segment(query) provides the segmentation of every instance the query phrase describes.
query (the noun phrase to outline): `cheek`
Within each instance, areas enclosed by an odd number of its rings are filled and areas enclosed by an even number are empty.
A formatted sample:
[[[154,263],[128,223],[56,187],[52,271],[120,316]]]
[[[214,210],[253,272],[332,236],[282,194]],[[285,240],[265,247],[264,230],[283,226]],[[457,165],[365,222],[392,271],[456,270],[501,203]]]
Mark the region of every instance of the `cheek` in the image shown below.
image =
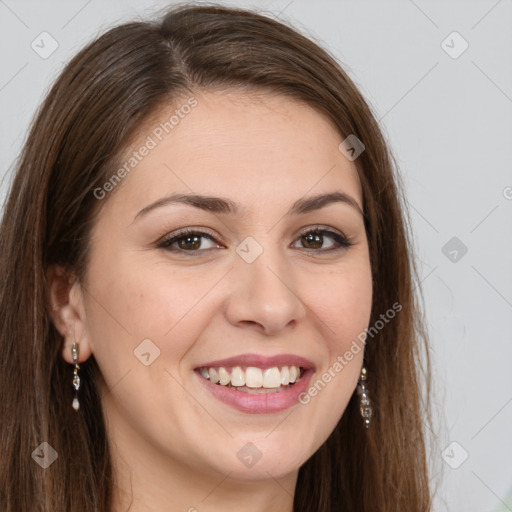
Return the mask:
[[[369,322],[372,305],[372,280],[370,264],[366,259],[361,258],[357,264],[340,267],[338,271],[316,276],[310,276],[303,295],[308,297],[307,303],[318,319],[322,321],[317,324],[324,334],[324,339],[328,341],[328,349],[332,358],[344,352],[354,339],[358,339],[367,327]]]
[[[92,270],[87,305],[88,330],[96,359],[108,362],[110,370],[117,374],[128,365],[132,366],[142,341],[149,339],[156,346],[153,350],[163,356],[154,360],[157,367],[164,359],[167,365],[177,365],[189,349],[192,341],[199,336],[201,329],[201,320],[204,316],[205,297],[222,276],[217,273],[202,274],[198,280],[198,268],[171,268],[160,262],[145,261],[143,253],[140,258],[120,255],[108,260],[113,264],[91,265]]]
[[[317,329],[322,332],[323,346],[320,350],[326,351],[323,365],[318,369],[305,394],[301,400],[312,429],[315,433],[311,450],[316,450],[330,434],[340,419],[356,387],[364,355],[364,335],[369,323],[372,305],[372,280],[369,260],[361,257],[356,264],[341,267],[338,271],[322,275],[318,274],[316,281],[318,286],[312,286],[316,279],[310,280],[305,294],[308,298],[308,304],[317,319]]]

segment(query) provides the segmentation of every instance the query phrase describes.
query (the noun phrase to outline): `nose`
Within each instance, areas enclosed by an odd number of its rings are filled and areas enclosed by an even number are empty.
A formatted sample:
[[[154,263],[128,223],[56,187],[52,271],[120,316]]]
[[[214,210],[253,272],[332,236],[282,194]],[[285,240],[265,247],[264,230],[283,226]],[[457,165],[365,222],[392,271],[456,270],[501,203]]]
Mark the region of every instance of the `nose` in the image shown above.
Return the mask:
[[[232,282],[230,294],[227,301],[226,316],[232,325],[256,330],[266,335],[275,335],[287,328],[294,328],[304,317],[306,313],[306,308],[296,288],[298,283],[296,274],[284,255],[277,249],[271,250],[265,249],[259,257],[250,264],[238,256],[230,275]]]

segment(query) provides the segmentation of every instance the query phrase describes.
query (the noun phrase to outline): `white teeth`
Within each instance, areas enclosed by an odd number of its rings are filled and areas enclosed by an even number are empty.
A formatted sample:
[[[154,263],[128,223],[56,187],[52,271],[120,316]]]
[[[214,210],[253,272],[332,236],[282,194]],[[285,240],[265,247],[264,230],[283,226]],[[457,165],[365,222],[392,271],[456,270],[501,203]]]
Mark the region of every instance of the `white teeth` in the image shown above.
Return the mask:
[[[201,375],[213,383],[221,385],[254,390],[261,390],[261,392],[270,392],[283,390],[287,386],[300,380],[301,369],[299,367],[291,365],[292,366],[274,367],[263,369],[256,367],[248,367],[244,370],[239,366],[231,368],[231,371],[223,367],[200,368]]]
[[[209,371],[209,375],[210,381],[214,383],[218,383],[220,379],[219,375],[216,369],[214,368],[210,368]]]
[[[224,367],[220,367],[218,370],[218,372],[220,380],[220,384],[225,385],[226,385],[230,382],[231,378],[229,374]]]
[[[247,387],[252,388],[261,388],[263,384],[263,374],[261,368],[252,367],[248,367],[245,372],[245,383]],[[263,387],[268,387],[267,385]]]
[[[282,386],[278,388],[267,389],[265,388],[249,388],[245,386],[243,387],[238,387],[237,390],[251,394],[272,394],[281,392],[287,389],[286,387]]]
[[[234,367],[231,372],[231,382],[232,386],[236,387],[245,385],[245,376],[243,370],[239,367]]]
[[[281,384],[284,385],[288,385],[290,381],[290,375],[289,368],[288,366],[284,366],[281,370]]]
[[[273,367],[265,370],[263,374],[263,380],[262,384],[264,388],[278,388],[281,384],[281,375],[277,367]]]

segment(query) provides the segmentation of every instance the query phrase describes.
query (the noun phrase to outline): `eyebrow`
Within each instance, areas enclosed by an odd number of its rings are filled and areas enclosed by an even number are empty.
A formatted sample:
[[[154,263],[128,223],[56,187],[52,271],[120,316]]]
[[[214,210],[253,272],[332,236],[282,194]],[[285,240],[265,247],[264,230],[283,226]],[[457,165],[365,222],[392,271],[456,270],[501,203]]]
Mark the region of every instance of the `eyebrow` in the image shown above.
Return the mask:
[[[238,204],[226,198],[193,194],[173,194],[173,195],[159,199],[140,210],[135,217],[134,221],[156,209],[171,204],[184,204],[216,214],[222,214],[241,215],[245,210],[241,208]],[[355,199],[349,195],[341,191],[321,194],[300,199],[295,202],[285,215],[299,215],[315,211],[334,203],[343,203],[348,205],[355,209],[364,217],[364,214]]]

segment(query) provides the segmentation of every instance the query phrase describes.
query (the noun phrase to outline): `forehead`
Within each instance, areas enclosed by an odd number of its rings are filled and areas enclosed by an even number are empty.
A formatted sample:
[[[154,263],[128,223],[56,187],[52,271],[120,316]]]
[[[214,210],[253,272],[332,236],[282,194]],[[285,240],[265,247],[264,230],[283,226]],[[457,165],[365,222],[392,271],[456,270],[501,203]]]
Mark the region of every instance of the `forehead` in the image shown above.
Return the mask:
[[[145,202],[153,201],[160,195],[176,192],[228,196],[237,202],[252,208],[260,208],[263,203],[286,201],[287,196],[296,199],[307,194],[335,190],[341,190],[353,196],[362,209],[361,189],[356,166],[339,151],[338,147],[343,138],[331,120],[305,103],[280,95],[249,92],[224,91],[220,92],[206,92],[182,97],[171,105],[162,106],[140,129],[133,143],[121,158],[121,165],[131,161],[133,167],[124,179],[119,191],[124,199],[143,207]]]

